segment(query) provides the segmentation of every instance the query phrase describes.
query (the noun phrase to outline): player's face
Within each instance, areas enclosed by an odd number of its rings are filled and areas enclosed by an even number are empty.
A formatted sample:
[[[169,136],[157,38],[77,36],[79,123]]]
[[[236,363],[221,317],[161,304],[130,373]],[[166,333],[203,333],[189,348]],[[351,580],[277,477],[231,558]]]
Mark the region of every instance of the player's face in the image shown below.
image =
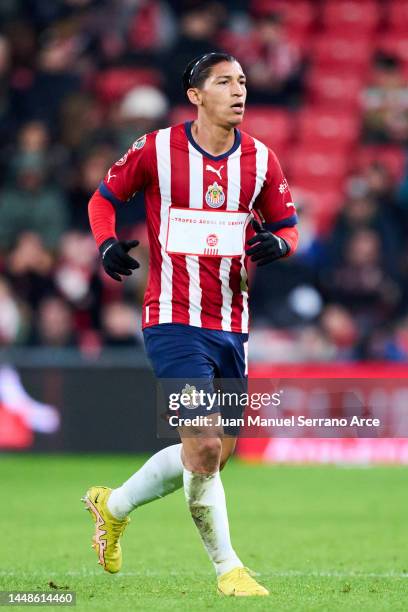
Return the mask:
[[[210,75],[206,80],[201,88],[196,90],[198,99],[199,106],[202,106],[207,116],[217,124],[232,127],[241,123],[244,115],[246,96],[246,79],[242,69],[238,62],[233,62],[223,61],[213,67]]]

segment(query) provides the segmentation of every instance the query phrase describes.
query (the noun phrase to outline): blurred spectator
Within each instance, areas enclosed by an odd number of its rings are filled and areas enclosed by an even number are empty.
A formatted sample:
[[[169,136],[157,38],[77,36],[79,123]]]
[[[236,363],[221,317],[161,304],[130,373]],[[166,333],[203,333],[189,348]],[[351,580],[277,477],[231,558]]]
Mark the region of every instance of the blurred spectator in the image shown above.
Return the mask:
[[[97,99],[83,92],[75,92],[64,98],[61,104],[59,116],[60,122],[60,142],[67,151],[71,154],[77,155],[86,147],[100,141],[101,138],[105,137],[107,132],[106,127],[103,122],[102,110],[99,105]]]
[[[16,242],[20,233],[26,231],[32,231],[38,233],[47,248],[56,249],[61,236],[67,228],[66,204],[63,192],[56,187],[47,184],[47,172],[46,161],[40,153],[32,152],[24,152],[15,161],[16,182],[14,186],[4,188],[0,193],[0,249],[7,252]]]
[[[169,96],[173,102],[180,103],[185,102],[184,94],[181,83],[181,78],[185,68],[192,59],[203,54],[219,50],[214,42],[222,20],[225,14],[225,10],[222,4],[217,2],[210,2],[206,3],[201,3],[197,6],[188,10],[181,15],[180,24],[180,34],[174,46],[170,51],[171,57],[171,62],[166,64],[167,90]]]
[[[401,298],[401,293],[395,278],[387,272],[383,259],[380,237],[375,231],[368,229],[356,229],[344,244],[341,256],[341,261],[337,266],[327,267],[321,276],[321,285],[325,296],[328,301],[338,303],[347,308],[357,320],[360,330],[366,332],[369,327],[385,321],[395,314]]]
[[[22,164],[29,165],[31,161],[33,166],[38,165],[43,165],[49,175],[52,173],[51,167],[53,163],[52,152],[48,128],[43,122],[34,120],[22,124],[18,132],[16,142],[9,156],[8,172],[5,178],[5,183],[11,185],[15,183],[16,177]]]
[[[330,304],[324,310],[321,317],[321,328],[329,345],[333,346],[333,352],[336,358],[343,361],[352,360],[355,356],[355,352],[354,348],[358,338],[358,331],[356,322],[353,318],[352,314],[343,307],[337,304]]]
[[[120,347],[124,348],[138,346],[139,342],[137,336],[136,328],[138,323],[138,318],[134,307],[122,302],[113,302],[104,308],[102,316],[102,325],[104,345],[108,347]]]
[[[119,110],[117,123],[120,136],[117,140],[121,150],[126,150],[137,138],[162,126],[168,109],[168,101],[162,92],[156,88],[149,86],[142,86],[134,88],[127,93],[121,103]]]
[[[99,265],[99,256],[93,238],[90,234],[72,231],[65,234],[62,240],[60,252],[55,273],[55,282],[60,294],[71,306],[74,312],[77,329],[84,330],[91,328],[95,329],[100,327],[100,311],[102,295],[102,282],[98,273]]]
[[[261,15],[255,19],[254,28],[251,34],[251,51],[241,60],[247,72],[250,97],[251,102],[265,104],[280,104],[284,105],[297,103],[302,90],[302,64],[299,49],[287,39],[282,18],[278,13],[273,12]]]
[[[54,129],[58,122],[59,109],[61,104],[66,96],[80,87],[80,65],[79,60],[82,50],[81,43],[75,30],[75,22],[56,22],[52,29],[44,33],[41,39],[42,45],[35,57],[37,61],[37,66],[32,78],[25,84],[22,105],[22,110],[27,118],[41,120],[47,123],[50,129]]]
[[[349,198],[336,220],[328,241],[326,254],[329,262],[333,265],[337,265],[341,260],[345,249],[345,245],[354,231],[365,228],[374,230],[381,244],[382,261],[389,270],[398,266],[399,241],[398,240],[399,228],[391,212],[383,209],[375,199],[367,194]]]
[[[74,181],[68,193],[69,201],[69,224],[71,228],[86,232],[89,232],[88,208],[88,201],[105,175],[108,169],[113,162],[115,157],[115,153],[111,147],[102,145],[94,148],[87,152],[83,158],[79,160],[78,171],[74,178]]]
[[[296,353],[292,361],[302,361],[306,363],[331,361],[336,360],[339,356],[336,350],[337,348],[333,342],[330,334],[324,333],[327,332],[316,325],[308,325],[300,330],[296,338],[296,346],[295,344]]]
[[[380,53],[376,56],[371,83],[364,92],[363,97],[364,119],[364,132],[366,140],[370,142],[391,142],[408,143],[408,93],[407,82],[404,76],[400,61],[395,57],[388,54]]]
[[[28,305],[35,311],[43,298],[55,292],[55,283],[52,275],[53,271],[53,259],[49,252],[45,249],[39,235],[32,233],[21,233],[18,238],[15,246],[6,259],[5,264],[5,274],[14,290],[16,294]]]
[[[40,305],[38,315],[31,341],[33,345],[42,346],[47,346],[57,348],[65,348],[77,346],[77,339],[74,324],[74,319],[72,311],[68,304],[62,298],[55,296],[50,296],[42,301]]]
[[[318,317],[322,304],[322,300],[315,287],[316,279],[314,271],[301,256],[294,256],[290,260],[278,262],[273,266],[267,266],[254,269],[254,278],[251,283],[251,301],[255,326],[266,326],[270,325],[287,328],[296,325],[301,325],[312,321]]]
[[[19,134],[19,148],[20,152],[30,154],[40,154],[46,152],[49,141],[49,136],[47,128],[44,123],[37,121],[32,121],[23,125]]]

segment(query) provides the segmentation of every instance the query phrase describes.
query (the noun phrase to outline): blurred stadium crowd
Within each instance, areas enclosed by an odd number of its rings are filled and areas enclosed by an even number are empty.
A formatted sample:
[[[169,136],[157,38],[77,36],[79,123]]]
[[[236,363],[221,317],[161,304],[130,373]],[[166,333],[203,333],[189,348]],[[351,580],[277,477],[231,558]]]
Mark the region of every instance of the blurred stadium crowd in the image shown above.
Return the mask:
[[[406,360],[408,356],[408,177],[404,159],[408,138],[408,0],[259,0],[197,3],[180,0],[2,0],[0,7],[0,342],[2,346],[79,347],[84,354],[96,355],[102,346],[140,346],[140,311],[149,254],[144,226],[143,196],[139,195],[118,213],[119,235],[142,240],[138,253],[142,269],[121,285],[103,274],[88,224],[87,202],[108,168],[142,133],[195,117],[193,110],[186,105],[180,85],[181,72],[192,57],[222,48],[237,55],[248,76],[248,108],[243,128],[275,149],[287,174],[299,210],[301,243],[298,254],[287,261],[252,272],[252,357],[280,361]]]

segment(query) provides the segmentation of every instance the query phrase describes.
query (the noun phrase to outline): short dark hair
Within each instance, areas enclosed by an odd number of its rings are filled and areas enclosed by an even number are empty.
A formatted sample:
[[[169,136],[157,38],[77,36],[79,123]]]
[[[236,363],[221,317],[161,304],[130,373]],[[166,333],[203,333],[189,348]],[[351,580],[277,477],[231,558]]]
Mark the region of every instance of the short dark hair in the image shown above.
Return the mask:
[[[224,61],[233,62],[237,61],[235,57],[228,53],[224,52],[211,52],[195,58],[188,64],[183,74],[182,80],[183,88],[185,94],[190,87],[201,87],[210,74],[211,72],[211,68],[219,63]]]

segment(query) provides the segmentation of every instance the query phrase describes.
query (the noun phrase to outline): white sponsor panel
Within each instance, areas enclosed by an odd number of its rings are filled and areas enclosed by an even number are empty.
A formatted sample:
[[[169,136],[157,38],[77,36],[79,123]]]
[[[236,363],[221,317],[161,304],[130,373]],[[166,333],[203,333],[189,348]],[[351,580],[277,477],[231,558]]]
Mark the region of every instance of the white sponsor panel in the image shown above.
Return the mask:
[[[225,257],[233,257],[242,256],[244,251],[245,231],[250,215],[246,212],[213,211],[172,207],[169,212],[168,229],[167,233],[166,248],[167,253],[175,253],[187,255]]]

